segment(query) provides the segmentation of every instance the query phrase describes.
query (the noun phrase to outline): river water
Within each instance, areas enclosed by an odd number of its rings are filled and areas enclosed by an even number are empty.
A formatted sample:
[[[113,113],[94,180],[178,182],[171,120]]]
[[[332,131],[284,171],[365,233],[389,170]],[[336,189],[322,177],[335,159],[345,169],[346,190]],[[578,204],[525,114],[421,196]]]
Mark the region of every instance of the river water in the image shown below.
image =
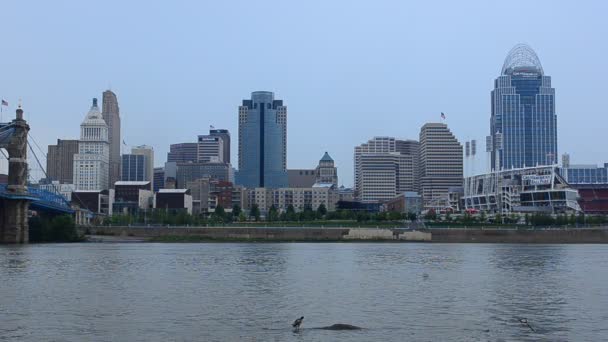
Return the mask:
[[[203,244],[104,243],[0,246],[0,341],[415,341],[537,341],[598,341],[608,337],[608,245],[432,244],[384,243],[216,243]],[[366,328],[358,331],[332,331],[312,329],[334,323],[354,324]],[[301,331],[293,333],[289,324],[303,314],[305,318]],[[533,329],[519,322],[519,318],[526,318]]]

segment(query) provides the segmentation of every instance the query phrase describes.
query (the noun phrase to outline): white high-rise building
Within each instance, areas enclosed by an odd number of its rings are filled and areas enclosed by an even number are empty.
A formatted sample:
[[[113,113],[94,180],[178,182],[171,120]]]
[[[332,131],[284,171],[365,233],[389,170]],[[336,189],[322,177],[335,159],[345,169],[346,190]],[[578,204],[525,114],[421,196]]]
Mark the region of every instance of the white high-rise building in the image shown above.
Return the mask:
[[[81,134],[78,152],[74,157],[74,184],[77,190],[102,190],[109,189],[109,157],[108,126],[104,120],[97,104],[97,99],[94,97],[92,106],[81,125]]]
[[[449,189],[453,187],[462,187],[463,183],[463,147],[445,123],[428,123],[422,126],[420,133],[420,168],[421,190],[424,206],[426,209],[443,209],[449,207]]]
[[[213,162],[228,162],[223,159],[224,157],[224,141],[221,137],[217,136],[205,135],[198,135],[197,158],[198,162],[206,163]]]
[[[398,140],[392,137],[374,137],[373,139],[355,148],[354,158],[355,164],[355,186],[357,197],[360,201],[368,203],[388,201],[404,191],[414,191],[418,190],[417,169],[418,142],[408,140]]]

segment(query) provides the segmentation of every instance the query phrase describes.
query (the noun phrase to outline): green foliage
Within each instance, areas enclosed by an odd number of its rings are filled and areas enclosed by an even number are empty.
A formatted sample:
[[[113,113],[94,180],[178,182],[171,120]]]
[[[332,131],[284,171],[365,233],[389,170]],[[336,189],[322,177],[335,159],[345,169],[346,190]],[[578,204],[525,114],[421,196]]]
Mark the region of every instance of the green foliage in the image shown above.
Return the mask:
[[[260,212],[259,208],[257,204],[253,204],[250,209],[249,217],[251,218],[252,217],[256,220],[254,221],[259,221],[260,217]]]
[[[297,215],[295,211],[295,208],[290,204],[287,208],[286,210],[285,221],[296,221],[297,219]]]
[[[240,206],[238,204],[234,204],[232,209],[232,213],[234,217],[240,217],[242,211]]]
[[[534,226],[550,226],[555,224],[555,220],[551,215],[544,213],[536,213],[532,215],[531,214],[530,221],[531,225]]]
[[[29,224],[29,237],[31,242],[71,242],[82,241],[82,237],[78,235],[74,221],[72,217],[67,215],[62,215],[49,218],[47,217],[35,216],[30,219]]]
[[[424,214],[424,219],[428,221],[433,221],[437,220],[437,215],[435,211],[436,210],[431,209],[430,210],[429,209],[425,215]]]
[[[482,211],[479,216],[479,221],[482,223],[486,223],[487,221],[487,217],[485,212],[483,211]]]
[[[391,221],[398,221],[403,219],[403,215],[401,213],[397,212],[389,212],[388,215],[388,220]]]
[[[325,205],[326,204],[321,203],[318,207],[317,209],[317,213],[319,218],[324,218],[327,214],[327,209]]]
[[[267,221],[273,222],[279,220],[279,214],[277,208],[273,205],[269,208],[268,212]]]

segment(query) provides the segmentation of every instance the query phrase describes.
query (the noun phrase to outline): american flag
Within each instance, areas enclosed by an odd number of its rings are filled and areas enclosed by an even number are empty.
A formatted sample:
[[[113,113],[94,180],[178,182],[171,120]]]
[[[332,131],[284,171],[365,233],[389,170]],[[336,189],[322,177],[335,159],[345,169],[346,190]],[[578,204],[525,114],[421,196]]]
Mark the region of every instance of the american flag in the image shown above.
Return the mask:
[[[4,106],[8,106],[9,105],[7,101],[3,99],[2,101],[1,99],[1,105]]]
[[[447,117],[445,115],[442,111],[441,113],[441,118],[444,119]]]

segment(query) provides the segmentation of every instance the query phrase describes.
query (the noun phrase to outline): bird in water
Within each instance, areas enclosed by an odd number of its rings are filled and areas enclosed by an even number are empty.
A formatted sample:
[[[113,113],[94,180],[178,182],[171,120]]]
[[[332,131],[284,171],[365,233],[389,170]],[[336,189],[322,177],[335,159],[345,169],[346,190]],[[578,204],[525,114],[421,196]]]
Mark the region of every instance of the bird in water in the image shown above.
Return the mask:
[[[533,332],[535,332],[534,328],[531,326],[526,318],[520,318],[519,321],[520,323],[524,324]]]
[[[294,331],[298,331],[303,321],[304,317],[303,315],[302,317],[301,317],[297,319],[293,322],[292,326],[294,329]]]

